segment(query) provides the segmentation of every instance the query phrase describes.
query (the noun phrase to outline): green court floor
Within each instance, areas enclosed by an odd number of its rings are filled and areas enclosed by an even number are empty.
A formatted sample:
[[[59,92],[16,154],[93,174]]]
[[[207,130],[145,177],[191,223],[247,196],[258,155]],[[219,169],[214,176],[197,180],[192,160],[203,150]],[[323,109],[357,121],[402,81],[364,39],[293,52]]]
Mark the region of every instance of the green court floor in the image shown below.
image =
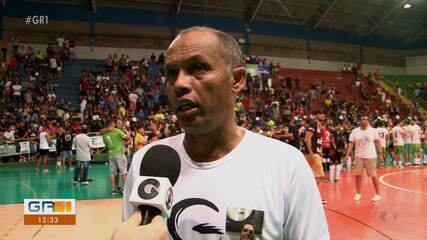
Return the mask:
[[[109,169],[107,164],[91,164],[89,171],[89,175],[93,180],[89,185],[85,186],[77,185],[73,185],[74,170],[65,169],[57,171],[53,161],[50,161],[48,166],[49,172],[45,173],[35,171],[35,162],[26,163],[4,164],[0,164],[0,180],[2,187],[0,195],[0,204],[6,204],[19,203],[23,202],[25,198],[73,198],[77,200],[116,198],[121,198],[122,194],[112,195],[110,190]]]

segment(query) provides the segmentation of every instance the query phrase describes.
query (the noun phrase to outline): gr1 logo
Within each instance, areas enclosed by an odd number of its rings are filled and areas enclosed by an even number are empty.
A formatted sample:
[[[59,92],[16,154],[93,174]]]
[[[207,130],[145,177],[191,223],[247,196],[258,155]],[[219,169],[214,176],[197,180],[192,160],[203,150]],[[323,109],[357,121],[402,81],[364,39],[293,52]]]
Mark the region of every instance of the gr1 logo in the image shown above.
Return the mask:
[[[155,198],[159,193],[160,187],[160,182],[157,180],[153,178],[150,178],[146,179],[142,182],[141,183],[138,188],[138,194],[142,199],[147,200]]]
[[[24,225],[76,225],[76,208],[75,199],[24,199]]]
[[[75,200],[73,199],[25,199],[24,202],[24,213],[27,214],[75,214]]]

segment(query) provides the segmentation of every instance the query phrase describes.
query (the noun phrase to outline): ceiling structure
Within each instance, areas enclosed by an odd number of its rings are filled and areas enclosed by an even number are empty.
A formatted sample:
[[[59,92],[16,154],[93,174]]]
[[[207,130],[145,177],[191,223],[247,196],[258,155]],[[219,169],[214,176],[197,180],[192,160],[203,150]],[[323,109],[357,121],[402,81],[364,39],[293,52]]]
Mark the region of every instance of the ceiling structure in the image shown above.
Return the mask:
[[[427,41],[427,0],[409,0],[413,6],[407,10],[402,7],[408,0],[121,0],[96,0],[97,6],[108,6],[150,9],[168,11],[177,15],[185,11],[193,12],[210,15],[220,15],[233,16],[249,22],[260,20],[274,21],[303,26],[309,29],[323,28],[350,31],[364,37],[374,35],[386,37],[395,37],[403,39],[407,42],[420,41]],[[88,4],[88,0],[71,0],[66,3]],[[66,2],[59,0],[54,0],[49,2]]]

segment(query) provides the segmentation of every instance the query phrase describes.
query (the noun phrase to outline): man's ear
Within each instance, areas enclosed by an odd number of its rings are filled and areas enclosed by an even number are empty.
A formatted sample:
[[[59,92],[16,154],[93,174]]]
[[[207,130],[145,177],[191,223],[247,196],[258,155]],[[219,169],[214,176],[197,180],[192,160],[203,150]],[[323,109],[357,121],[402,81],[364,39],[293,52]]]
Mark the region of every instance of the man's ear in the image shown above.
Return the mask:
[[[246,80],[246,68],[243,66],[239,66],[241,67],[237,67],[233,68],[232,72],[233,76],[232,87],[233,93],[238,94],[243,88],[245,84]]]

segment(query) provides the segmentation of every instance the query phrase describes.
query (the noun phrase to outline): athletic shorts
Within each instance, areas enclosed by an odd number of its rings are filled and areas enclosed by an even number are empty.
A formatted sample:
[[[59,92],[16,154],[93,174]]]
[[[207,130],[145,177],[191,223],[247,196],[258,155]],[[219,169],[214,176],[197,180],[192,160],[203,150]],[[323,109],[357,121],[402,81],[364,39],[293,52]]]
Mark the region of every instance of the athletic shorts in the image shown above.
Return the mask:
[[[369,177],[373,177],[377,176],[376,169],[376,159],[374,158],[370,159],[364,158],[362,158],[355,156],[354,164],[355,166],[354,171],[355,175],[359,176],[363,174],[363,171],[365,168]]]
[[[342,156],[340,151],[336,151],[336,149],[333,154],[332,154],[330,158],[330,162],[332,165],[341,164],[341,156]]]
[[[64,150],[62,151],[62,155],[64,158],[68,157],[72,158],[73,157],[73,153],[72,150]]]
[[[323,158],[325,162],[330,162],[327,160],[330,160],[330,149],[328,148],[322,148],[322,150]]]
[[[39,149],[39,154],[40,156],[44,156],[49,154],[49,149]]]
[[[325,175],[324,172],[322,164],[322,157],[320,156],[321,155],[317,153],[315,154],[314,155],[314,159],[311,159],[309,154],[305,155],[305,157],[309,164],[315,177],[318,178],[318,177],[322,177]]]
[[[109,156],[109,160],[110,176],[118,175],[116,174],[118,173],[121,175],[127,174],[127,160],[124,154],[120,154],[122,155]]]
[[[419,153],[421,150],[421,144],[411,144],[412,150],[411,148],[412,152],[413,153]]]
[[[426,155],[427,153],[427,143],[425,143],[427,142],[423,143],[423,150]]]
[[[404,144],[404,147],[403,152],[406,154],[410,154],[411,152],[411,145],[413,144]]]
[[[402,154],[403,152],[403,150],[404,146],[402,145],[395,145],[393,149],[393,152],[396,154]]]

